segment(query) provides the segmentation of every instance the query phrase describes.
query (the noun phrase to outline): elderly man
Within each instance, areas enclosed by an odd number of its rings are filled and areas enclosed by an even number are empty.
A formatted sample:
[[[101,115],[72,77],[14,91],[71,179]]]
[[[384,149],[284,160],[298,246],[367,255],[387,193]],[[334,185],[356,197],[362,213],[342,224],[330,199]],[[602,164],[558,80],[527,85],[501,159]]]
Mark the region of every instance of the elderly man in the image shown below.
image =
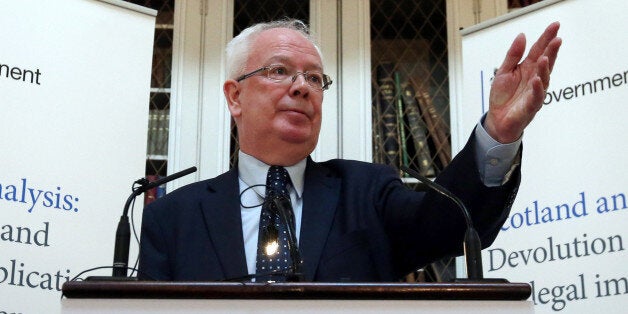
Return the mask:
[[[465,227],[464,218],[454,204],[436,193],[411,191],[402,184],[395,170],[388,166],[348,160],[313,161],[309,156],[317,144],[320,129],[323,94],[332,81],[324,72],[320,51],[309,37],[307,27],[299,21],[288,20],[255,25],[245,30],[231,41],[227,48],[228,77],[223,86],[229,110],[237,125],[240,149],[237,167],[217,177],[180,188],[148,206],[144,211],[140,253],[140,278],[159,280],[221,280],[250,277],[259,280],[283,280],[285,274],[296,270],[305,281],[396,281],[407,273],[440,258],[460,254]],[[548,27],[521,63],[525,48],[525,36],[517,36],[495,77],[490,96],[490,108],[465,147],[436,180],[462,199],[469,209],[484,245],[492,243],[508,214],[519,184],[520,143],[523,132],[541,106],[561,41],[556,35],[560,25],[554,23]],[[501,161],[497,166],[487,161],[496,157]]]

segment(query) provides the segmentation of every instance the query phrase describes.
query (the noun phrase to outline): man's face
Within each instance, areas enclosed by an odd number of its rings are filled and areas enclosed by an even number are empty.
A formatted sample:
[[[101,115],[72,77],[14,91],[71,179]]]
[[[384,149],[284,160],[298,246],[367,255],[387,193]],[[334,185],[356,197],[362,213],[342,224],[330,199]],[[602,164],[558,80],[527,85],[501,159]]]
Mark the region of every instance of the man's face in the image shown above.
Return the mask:
[[[268,79],[263,71],[258,74],[237,82],[225,82],[225,93],[229,101],[229,109],[237,124],[240,148],[245,152],[269,164],[286,165],[294,164],[309,155],[316,146],[321,126],[321,108],[324,92],[308,86],[303,75],[298,75],[295,81],[279,82]],[[315,47],[299,33],[288,29],[279,28],[265,31],[258,35],[252,42],[249,58],[246,64],[246,72],[250,72],[269,65],[283,65],[287,68],[297,72],[314,71],[322,72],[322,61]]]

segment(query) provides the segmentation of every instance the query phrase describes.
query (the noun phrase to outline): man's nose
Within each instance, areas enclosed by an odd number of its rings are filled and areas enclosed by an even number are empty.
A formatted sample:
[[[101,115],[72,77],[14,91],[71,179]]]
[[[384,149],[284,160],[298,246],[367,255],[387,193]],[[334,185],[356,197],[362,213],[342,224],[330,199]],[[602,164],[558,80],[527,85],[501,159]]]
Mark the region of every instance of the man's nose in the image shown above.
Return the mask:
[[[292,78],[292,83],[291,87],[293,96],[297,96],[303,94],[303,97],[307,95],[309,90],[309,86],[306,79],[305,73],[297,72]]]
[[[305,84],[307,87],[306,73],[302,72],[297,72],[292,78],[292,82],[294,85],[296,81],[301,77],[302,82],[296,84]]]

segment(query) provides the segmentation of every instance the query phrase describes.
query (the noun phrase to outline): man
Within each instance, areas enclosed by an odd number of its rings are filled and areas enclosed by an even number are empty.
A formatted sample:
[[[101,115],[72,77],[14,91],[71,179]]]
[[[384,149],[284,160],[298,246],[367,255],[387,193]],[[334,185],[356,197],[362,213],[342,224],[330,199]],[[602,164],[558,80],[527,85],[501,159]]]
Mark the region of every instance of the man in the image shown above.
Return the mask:
[[[320,128],[323,93],[332,80],[324,74],[320,51],[309,38],[306,27],[301,22],[291,20],[256,25],[245,30],[230,42],[227,48],[228,77],[223,86],[229,110],[237,125],[240,149],[238,167],[215,178],[185,186],[152,203],[144,212],[140,253],[140,278],[159,280],[224,280],[291,270],[293,255],[277,244],[286,229],[295,231],[302,263],[296,263],[305,281],[396,281],[407,273],[440,258],[461,253],[465,223],[459,209],[450,201],[432,192],[415,192],[405,188],[394,170],[387,166],[354,161],[336,160],[318,163],[309,158],[317,143]],[[561,43],[557,36],[558,22],[548,27],[520,64],[525,48],[525,36],[517,36],[495,77],[490,96],[490,109],[465,147],[436,180],[462,199],[471,211],[474,223],[485,246],[491,245],[507,216],[519,184],[520,141],[524,130],[541,106],[551,71]],[[288,218],[283,221],[279,207],[271,202],[281,193],[289,193]],[[286,258],[274,259],[277,249]],[[282,264],[272,269],[274,260]],[[284,183],[269,183],[276,178]]]

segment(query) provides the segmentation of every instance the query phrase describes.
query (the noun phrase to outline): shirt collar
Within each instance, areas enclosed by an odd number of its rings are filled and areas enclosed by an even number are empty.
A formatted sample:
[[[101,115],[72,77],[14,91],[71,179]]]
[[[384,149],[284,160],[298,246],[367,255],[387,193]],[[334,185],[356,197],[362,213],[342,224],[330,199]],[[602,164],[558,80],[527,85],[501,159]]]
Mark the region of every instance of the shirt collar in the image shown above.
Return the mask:
[[[245,153],[240,150],[238,153],[238,169],[239,177],[247,186],[255,186],[251,188],[255,190],[258,195],[263,196],[265,195],[265,186],[268,170],[270,166],[252,156]],[[287,171],[290,177],[293,188],[298,198],[301,198],[304,186],[304,174],[307,162],[307,158],[305,158],[292,166],[284,167]]]

